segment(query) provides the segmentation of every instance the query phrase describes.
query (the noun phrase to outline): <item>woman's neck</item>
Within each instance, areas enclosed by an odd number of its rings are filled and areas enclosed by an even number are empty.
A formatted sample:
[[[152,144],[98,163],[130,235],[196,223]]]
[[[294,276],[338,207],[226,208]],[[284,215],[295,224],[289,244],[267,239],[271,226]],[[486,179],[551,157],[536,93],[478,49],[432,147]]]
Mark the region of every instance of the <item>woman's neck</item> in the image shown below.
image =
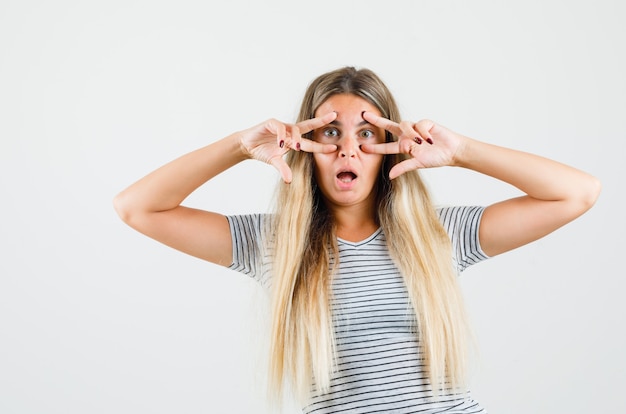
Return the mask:
[[[358,206],[337,208],[332,212],[336,227],[336,236],[347,241],[357,242],[365,239],[374,233],[379,227],[373,207],[365,208]]]

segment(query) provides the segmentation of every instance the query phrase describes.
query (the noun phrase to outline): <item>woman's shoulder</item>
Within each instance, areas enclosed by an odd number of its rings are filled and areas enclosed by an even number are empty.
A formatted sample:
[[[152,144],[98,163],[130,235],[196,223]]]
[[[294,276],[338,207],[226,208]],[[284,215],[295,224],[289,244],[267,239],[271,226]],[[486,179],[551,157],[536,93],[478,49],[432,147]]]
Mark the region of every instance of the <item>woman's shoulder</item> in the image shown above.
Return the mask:
[[[484,206],[472,205],[454,205],[450,206],[439,206],[435,209],[439,217],[442,222],[461,220],[465,219],[469,217],[474,217],[482,215],[483,209],[484,211]]]
[[[228,219],[231,230],[231,232],[235,239],[245,238],[262,239],[270,235],[274,234],[275,215],[268,213],[249,213],[245,214],[241,214],[227,215],[226,218]]]
[[[460,232],[464,232],[469,229],[473,231],[477,231],[484,210],[484,206],[478,206],[459,205],[455,206],[447,206],[437,207],[436,211],[443,227],[450,236]]]
[[[229,214],[225,216],[230,220],[249,221],[258,222],[264,222],[269,220],[273,220],[275,215],[270,213],[242,213],[240,214]]]

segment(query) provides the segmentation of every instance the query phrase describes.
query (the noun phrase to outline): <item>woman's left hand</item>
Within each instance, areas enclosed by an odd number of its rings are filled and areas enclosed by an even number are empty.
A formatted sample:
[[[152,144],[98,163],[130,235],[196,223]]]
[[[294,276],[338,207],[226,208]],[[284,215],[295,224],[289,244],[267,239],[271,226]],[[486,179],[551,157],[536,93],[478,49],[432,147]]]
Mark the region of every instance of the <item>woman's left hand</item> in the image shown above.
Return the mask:
[[[464,137],[447,129],[431,120],[426,119],[415,123],[409,121],[395,122],[367,111],[362,114],[364,119],[374,125],[384,129],[398,137],[398,141],[379,144],[362,144],[362,150],[367,153],[390,154],[408,154],[410,158],[402,161],[391,168],[389,176],[393,179],[406,172],[421,168],[428,168],[455,165],[456,156],[464,142]]]

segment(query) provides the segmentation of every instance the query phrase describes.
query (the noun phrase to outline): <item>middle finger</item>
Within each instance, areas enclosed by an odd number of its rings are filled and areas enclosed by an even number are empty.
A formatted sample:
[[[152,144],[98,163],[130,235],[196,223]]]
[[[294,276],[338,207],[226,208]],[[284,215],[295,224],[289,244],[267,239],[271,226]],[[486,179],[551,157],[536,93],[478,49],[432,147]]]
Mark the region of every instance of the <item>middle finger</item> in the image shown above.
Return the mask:
[[[379,116],[371,112],[365,111],[362,114],[363,119],[378,127],[382,128],[390,132],[394,135],[398,136],[402,134],[402,130],[399,124],[381,116]]]
[[[336,112],[331,112],[322,116],[302,121],[296,124],[301,134],[306,134],[309,132],[328,124],[338,117]]]

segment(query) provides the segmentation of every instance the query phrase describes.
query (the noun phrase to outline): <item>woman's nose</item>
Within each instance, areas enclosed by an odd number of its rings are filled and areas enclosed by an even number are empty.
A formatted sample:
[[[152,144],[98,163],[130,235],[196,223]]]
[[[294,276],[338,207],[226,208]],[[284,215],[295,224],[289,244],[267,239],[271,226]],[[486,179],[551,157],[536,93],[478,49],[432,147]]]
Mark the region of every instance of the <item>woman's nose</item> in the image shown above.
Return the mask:
[[[357,153],[359,144],[355,137],[345,137],[340,144],[339,151],[339,155],[342,157],[355,157]]]

